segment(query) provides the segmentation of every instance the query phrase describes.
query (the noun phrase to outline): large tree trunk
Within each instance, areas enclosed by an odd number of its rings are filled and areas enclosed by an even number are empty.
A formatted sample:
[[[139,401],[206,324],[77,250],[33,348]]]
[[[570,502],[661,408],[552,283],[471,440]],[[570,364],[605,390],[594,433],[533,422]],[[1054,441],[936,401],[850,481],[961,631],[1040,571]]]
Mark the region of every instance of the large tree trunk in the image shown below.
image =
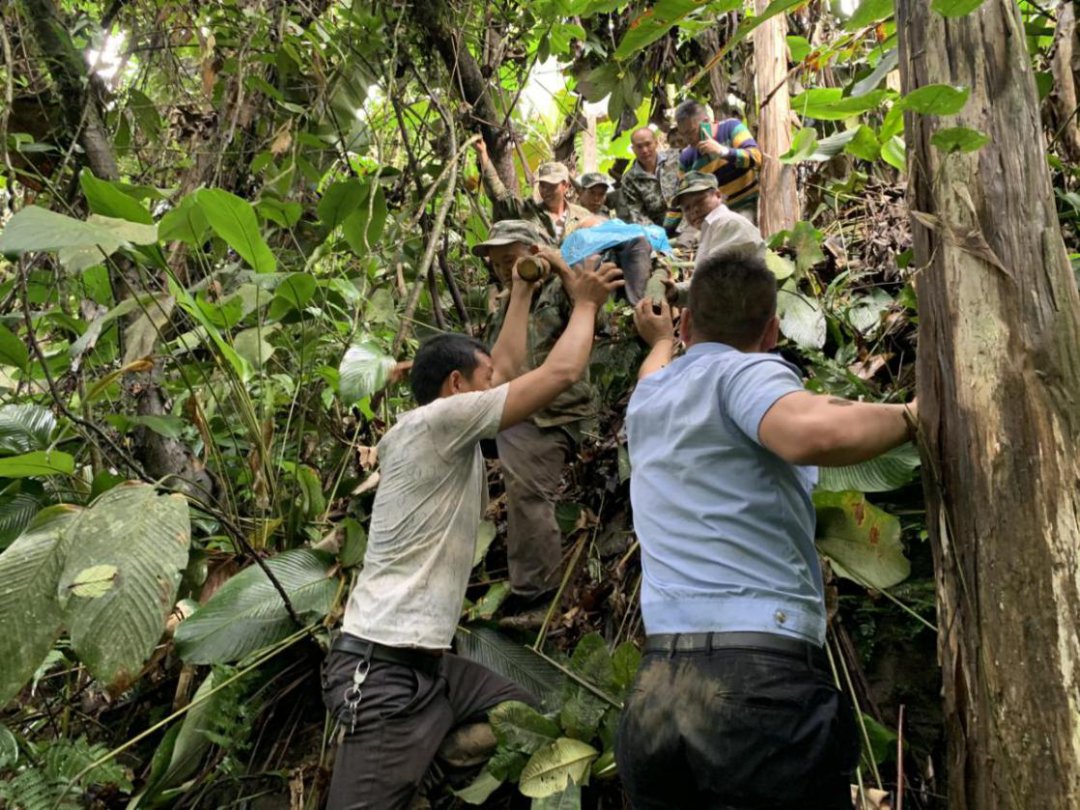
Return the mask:
[[[753,34],[754,39],[755,93],[760,105],[758,130],[756,136],[762,155],[759,202],[759,226],[763,235],[768,236],[778,231],[792,228],[799,218],[799,210],[795,179],[794,166],[781,163],[777,157],[789,151],[792,142],[790,97],[788,87],[787,46],[786,42],[787,24],[785,15],[778,14],[756,28]],[[761,14],[768,5],[768,0],[756,0],[756,13]]]
[[[989,0],[965,18],[945,19],[924,0],[897,0],[897,16],[904,92],[932,83],[969,86],[972,95],[960,114],[945,118],[908,114],[909,186],[920,308],[918,368],[928,523],[934,548],[948,738],[950,807],[956,810],[1077,808],[1080,804],[1080,412],[1080,300],[1062,241],[1043,148],[1036,90],[1018,8],[1012,0]],[[948,155],[930,144],[936,130],[962,125],[985,132],[991,139],[980,151]]]

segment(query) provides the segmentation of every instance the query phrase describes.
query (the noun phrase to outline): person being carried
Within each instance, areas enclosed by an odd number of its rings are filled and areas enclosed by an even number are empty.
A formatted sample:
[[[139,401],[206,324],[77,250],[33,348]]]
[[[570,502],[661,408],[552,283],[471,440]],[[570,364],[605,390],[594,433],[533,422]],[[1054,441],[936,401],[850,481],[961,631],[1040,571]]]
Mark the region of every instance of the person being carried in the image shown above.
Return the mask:
[[[658,143],[652,128],[642,127],[631,133],[631,148],[635,155],[635,160],[620,181],[623,202],[631,222],[664,226],[670,200],[675,193],[679,177],[679,165],[678,152],[671,150],[658,151]]]
[[[480,665],[448,653],[461,610],[486,497],[486,475],[479,442],[523,422],[580,380],[590,356],[597,310],[620,283],[618,269],[608,266],[598,272],[569,270],[555,249],[537,247],[538,253],[556,269],[574,305],[564,332],[539,367],[524,374],[527,328],[533,286],[515,277],[504,327],[492,351],[473,338],[458,334],[441,334],[422,343],[411,370],[411,386],[419,407],[403,415],[378,443],[381,480],[375,499],[363,567],[347,602],[342,634],[334,643],[323,670],[323,700],[341,731],[327,806],[333,810],[408,808],[446,732],[509,699],[536,703],[525,691]]]
[[[756,211],[758,192],[758,175],[762,159],[760,149],[746,125],[735,117],[713,123],[707,108],[696,100],[686,100],[675,109],[676,127],[681,138],[688,144],[679,155],[680,172],[697,171],[714,174],[718,182],[718,187],[728,206],[734,211],[746,217],[756,224]],[[665,221],[665,226],[671,234],[678,224],[679,212],[671,210]]]
[[[564,164],[552,161],[540,164],[537,170],[537,191],[539,201],[532,197],[523,199],[505,186],[488,155],[486,145],[482,139],[473,144],[480,165],[482,181],[486,192],[492,202],[495,221],[514,219],[532,221],[557,245],[570,233],[585,224],[597,221],[595,215],[584,207],[569,202],[566,198],[571,185],[569,171]]]
[[[850,780],[860,752],[852,703],[834,686],[824,647],[827,619],[822,574],[815,546],[815,511],[811,496],[819,465],[846,465],[868,460],[910,439],[917,405],[871,404],[811,393],[804,388],[797,368],[771,352],[778,339],[777,280],[757,254],[735,251],[710,254],[695,270],[679,329],[687,353],[672,361],[675,341],[669,308],[643,303],[635,310],[635,325],[650,347],[627,411],[633,520],[642,555],[641,607],[646,633],[645,653],[618,728],[616,754],[619,771],[635,810],[722,807],[738,810],[835,810],[851,808]]]

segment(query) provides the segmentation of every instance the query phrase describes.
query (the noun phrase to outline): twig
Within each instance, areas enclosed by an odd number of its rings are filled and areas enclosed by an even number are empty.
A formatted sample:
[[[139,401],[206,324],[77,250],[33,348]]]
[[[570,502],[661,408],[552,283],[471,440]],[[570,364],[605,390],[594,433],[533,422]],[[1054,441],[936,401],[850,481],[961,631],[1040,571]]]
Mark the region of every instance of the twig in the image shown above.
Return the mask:
[[[443,249],[436,255],[444,281],[449,291],[456,311],[460,320],[468,333],[472,335],[472,323],[459,289],[449,266],[446,256],[448,244],[447,236],[444,232],[443,243]]]
[[[903,754],[904,714],[904,704],[900,704],[899,708],[897,738],[897,797],[895,810],[903,810],[904,773]]]

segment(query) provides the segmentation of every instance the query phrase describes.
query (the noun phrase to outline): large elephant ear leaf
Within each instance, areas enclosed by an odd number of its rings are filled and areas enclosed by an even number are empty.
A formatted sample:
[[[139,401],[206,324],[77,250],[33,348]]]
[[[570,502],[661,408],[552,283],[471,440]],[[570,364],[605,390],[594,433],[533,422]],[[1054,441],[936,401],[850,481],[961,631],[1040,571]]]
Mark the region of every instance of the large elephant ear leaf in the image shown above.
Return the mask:
[[[0,707],[17,694],[44,659],[61,630],[61,613],[56,598],[56,590],[61,568],[61,560],[57,549],[60,533],[78,514],[78,508],[69,506],[54,506],[41,511],[15,541],[0,556]]]
[[[134,680],[161,637],[167,617],[173,605],[181,574],[187,563],[190,540],[190,521],[186,500],[180,495],[159,495],[151,485],[129,484],[110,489],[63,530],[61,549],[64,560],[57,593],[76,653],[94,676],[121,689]]]
[[[844,467],[822,467],[819,471],[820,475],[818,489],[836,492],[848,491],[871,492],[884,492],[898,489],[912,481],[920,464],[920,456],[914,444],[908,443],[867,461]]]
[[[817,511],[817,547],[828,558],[837,574],[873,589],[884,590],[906,579],[910,573],[910,563],[904,555],[901,539],[901,527],[898,519],[868,502],[862,492],[814,492],[813,500]]]
[[[229,580],[200,608],[177,628],[175,639],[178,653],[185,662],[196,664],[217,664],[237,661],[249,654],[282,640],[299,629],[292,620],[278,590],[259,566],[252,565]],[[331,574],[336,562],[332,554],[309,549],[292,549],[264,561],[283,588],[298,616],[306,622],[319,619],[331,611],[340,580]]]

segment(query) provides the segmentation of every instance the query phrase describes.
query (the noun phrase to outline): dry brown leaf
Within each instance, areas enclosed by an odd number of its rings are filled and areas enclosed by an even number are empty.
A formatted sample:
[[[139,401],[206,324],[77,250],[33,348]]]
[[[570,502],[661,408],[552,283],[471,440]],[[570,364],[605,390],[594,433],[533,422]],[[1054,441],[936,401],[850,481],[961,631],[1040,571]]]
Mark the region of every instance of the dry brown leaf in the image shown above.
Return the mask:
[[[279,156],[287,151],[292,143],[292,137],[289,123],[284,123],[278,130],[268,150],[275,156]]]

